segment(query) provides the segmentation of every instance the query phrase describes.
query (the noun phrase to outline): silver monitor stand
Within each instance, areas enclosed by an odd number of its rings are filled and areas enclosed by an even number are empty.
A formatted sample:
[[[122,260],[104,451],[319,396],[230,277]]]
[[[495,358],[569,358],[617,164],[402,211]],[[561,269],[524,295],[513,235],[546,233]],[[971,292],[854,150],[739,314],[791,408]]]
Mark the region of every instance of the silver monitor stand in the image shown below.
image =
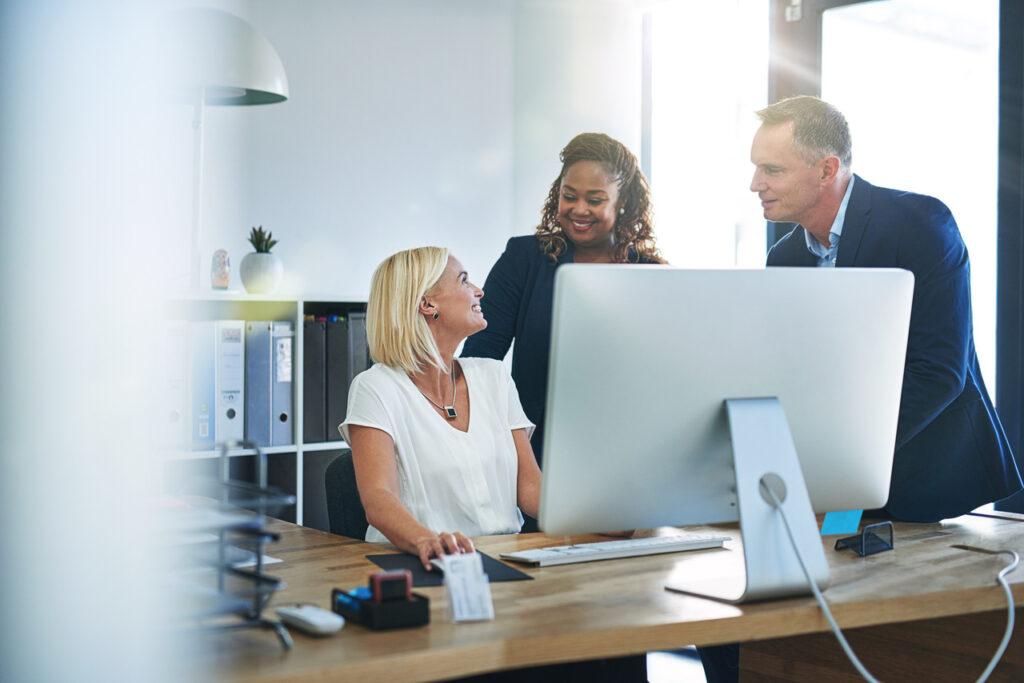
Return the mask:
[[[736,603],[801,595],[809,592],[807,581],[775,504],[765,488],[770,487],[785,510],[793,536],[809,572],[820,589],[824,590],[829,582],[829,572],[814,514],[783,407],[777,398],[726,399],[735,470],[739,522],[743,540],[745,575],[728,576],[712,581],[679,581],[665,586],[671,590]]]

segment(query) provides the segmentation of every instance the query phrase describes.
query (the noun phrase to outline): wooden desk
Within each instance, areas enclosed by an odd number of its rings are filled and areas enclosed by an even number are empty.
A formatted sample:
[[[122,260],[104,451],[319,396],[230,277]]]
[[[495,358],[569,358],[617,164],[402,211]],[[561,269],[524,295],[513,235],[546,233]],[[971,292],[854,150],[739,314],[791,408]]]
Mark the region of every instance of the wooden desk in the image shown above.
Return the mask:
[[[203,636],[207,650],[194,656],[195,676],[218,680],[268,681],[275,680],[428,681],[527,666],[731,642],[770,641],[765,650],[742,649],[740,667],[783,679],[791,675],[803,680],[821,679],[823,671],[855,673],[848,663],[816,663],[806,670],[794,665],[805,645],[792,637],[819,638],[810,645],[817,650],[834,640],[813,597],[735,606],[666,591],[664,585],[674,573],[708,575],[735,570],[740,553],[733,549],[701,551],[526,570],[535,580],[491,584],[496,620],[456,625],[449,620],[443,587],[416,589],[431,599],[431,624],[420,628],[375,633],[350,623],[337,634],[320,640],[294,631],[295,649],[284,653],[271,632],[249,630]],[[1005,624],[1005,595],[994,579],[1005,558],[952,549],[953,543],[1024,551],[1024,516],[997,512],[998,517],[969,515],[939,524],[896,524],[895,550],[864,558],[830,549],[836,537],[824,537],[833,580],[825,595],[839,624],[856,635],[877,626],[888,630],[883,641],[867,639],[863,658],[870,668],[879,659],[880,643],[948,616],[972,620],[988,628],[978,648],[987,656],[995,650]],[[271,603],[309,602],[328,608],[330,589],[365,585],[368,574],[378,569],[363,556],[387,549],[280,522],[273,523],[282,539],[268,548],[270,554],[284,561],[267,568],[289,586]],[[505,551],[599,539],[591,536],[555,537],[531,534],[477,538],[477,547],[493,556]],[[913,651],[912,656],[941,660],[945,680],[954,668],[964,670],[955,678],[973,681],[985,666],[959,657],[958,650]],[[1017,634],[993,680],[1024,680],[1024,637]],[[1010,575],[1016,604],[1024,604],[1024,567]],[[969,639],[953,625],[953,640],[938,642],[939,649]],[[913,628],[901,629],[887,625],[914,622]],[[903,680],[927,680],[928,675],[911,675]]]

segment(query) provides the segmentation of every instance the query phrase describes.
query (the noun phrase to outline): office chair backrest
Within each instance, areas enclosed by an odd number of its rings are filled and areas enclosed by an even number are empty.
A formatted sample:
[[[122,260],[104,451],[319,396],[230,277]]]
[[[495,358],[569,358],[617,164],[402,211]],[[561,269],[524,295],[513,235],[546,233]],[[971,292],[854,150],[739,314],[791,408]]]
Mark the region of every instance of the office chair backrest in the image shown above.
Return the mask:
[[[351,451],[347,449],[342,451],[328,466],[325,472],[325,483],[327,508],[330,532],[364,541],[368,525],[357,487]]]

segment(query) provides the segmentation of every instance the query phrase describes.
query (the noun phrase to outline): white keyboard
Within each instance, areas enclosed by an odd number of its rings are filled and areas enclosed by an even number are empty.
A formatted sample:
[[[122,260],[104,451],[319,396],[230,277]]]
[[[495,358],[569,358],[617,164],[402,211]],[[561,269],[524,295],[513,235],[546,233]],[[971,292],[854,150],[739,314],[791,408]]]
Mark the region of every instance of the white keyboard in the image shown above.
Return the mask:
[[[687,535],[652,537],[614,540],[570,545],[548,547],[500,554],[501,559],[541,566],[546,566],[639,556],[673,552],[721,547],[730,537],[701,535]]]

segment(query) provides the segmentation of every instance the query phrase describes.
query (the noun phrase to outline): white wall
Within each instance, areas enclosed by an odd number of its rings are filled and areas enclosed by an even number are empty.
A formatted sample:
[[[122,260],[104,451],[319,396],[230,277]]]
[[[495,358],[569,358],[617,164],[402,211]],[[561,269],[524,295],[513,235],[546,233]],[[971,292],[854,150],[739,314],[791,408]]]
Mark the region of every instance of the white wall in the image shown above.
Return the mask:
[[[382,258],[400,249],[427,244],[450,246],[480,285],[509,236],[533,232],[547,189],[559,169],[557,153],[572,136],[583,131],[604,131],[640,151],[640,18],[632,3],[612,0],[255,0],[251,2],[207,3],[234,12],[254,24],[277,49],[289,77],[290,97],[285,103],[253,107],[207,107],[201,273],[205,285],[212,251],[226,247],[233,263],[232,288],[241,286],[236,274],[241,257],[251,249],[245,239],[251,226],[260,225],[274,232],[287,274],[279,293],[315,297],[367,297],[371,272]],[[191,112],[183,106],[177,132],[180,168],[190,168]],[[166,252],[179,263],[177,282],[187,284],[187,249],[180,244]],[[183,227],[189,225],[190,191],[179,191]]]

